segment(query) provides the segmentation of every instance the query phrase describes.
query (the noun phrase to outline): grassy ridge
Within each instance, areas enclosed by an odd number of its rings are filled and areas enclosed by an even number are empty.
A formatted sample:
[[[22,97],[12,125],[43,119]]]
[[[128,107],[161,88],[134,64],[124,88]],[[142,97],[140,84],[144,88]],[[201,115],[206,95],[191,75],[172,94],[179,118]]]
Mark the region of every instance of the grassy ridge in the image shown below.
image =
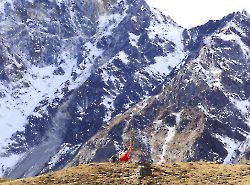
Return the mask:
[[[136,164],[119,164],[101,163],[97,163],[68,168],[63,170],[30,178],[14,180],[0,183],[2,185],[17,185],[40,184],[61,184],[59,185],[68,184],[113,184],[111,185],[120,184],[162,184],[160,185],[169,184],[186,184],[190,185],[203,184],[229,184],[233,185],[237,184],[248,185],[250,184],[250,165],[226,165],[210,163],[202,163],[178,163],[158,165],[150,165],[150,169],[153,171],[152,175],[140,178],[137,177],[136,172],[138,165]]]

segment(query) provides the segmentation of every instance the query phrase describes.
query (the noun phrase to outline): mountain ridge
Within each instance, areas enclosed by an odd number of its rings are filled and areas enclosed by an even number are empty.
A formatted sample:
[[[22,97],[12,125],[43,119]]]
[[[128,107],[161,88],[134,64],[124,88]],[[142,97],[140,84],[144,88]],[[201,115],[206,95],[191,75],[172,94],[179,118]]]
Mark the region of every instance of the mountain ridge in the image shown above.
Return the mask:
[[[177,130],[174,125],[181,128],[178,132],[182,132],[185,127],[192,127],[187,129],[188,135],[178,136],[183,138],[190,137],[186,141],[182,139],[178,142],[181,144],[194,140],[194,144],[187,144],[187,146],[191,146],[195,148],[186,149],[182,146],[177,145],[178,138],[173,138],[173,144],[178,146],[168,146],[175,148],[177,154],[167,154],[171,161],[173,156],[178,156],[180,161],[204,160],[215,161],[229,163],[235,163],[239,161],[244,152],[247,145],[248,141],[241,129],[246,133],[250,131],[244,119],[244,115],[237,114],[237,107],[241,112],[241,107],[233,105],[228,109],[223,107],[234,102],[225,94],[225,90],[230,94],[231,89],[224,89],[222,88],[231,85],[225,80],[225,76],[219,77],[222,72],[223,68],[219,69],[219,64],[215,63],[219,58],[212,60],[210,64],[206,61],[211,58],[210,49],[212,44],[208,43],[200,48],[197,58],[193,59],[188,62],[178,71],[177,76],[172,79],[176,82],[171,82],[166,85],[166,89],[163,92],[148,100],[148,102],[141,103],[141,109],[134,110],[134,114],[126,113],[124,119],[118,121],[115,125],[124,125],[120,128],[126,129],[122,132],[124,144],[130,137],[134,138],[136,144],[144,153],[144,160],[150,160],[153,154],[145,151],[147,147],[151,148],[151,153],[153,144],[158,139],[152,138],[149,134],[153,124],[159,125],[165,129],[165,134],[167,142],[171,142],[169,137],[174,135],[172,132]],[[93,143],[102,143],[104,137],[104,141],[110,141],[117,130],[113,131],[101,137],[97,137],[92,139],[89,144],[84,145],[81,152],[76,158],[76,163],[83,163],[89,161],[88,157],[94,157],[98,154],[87,145],[94,146]],[[213,106],[211,112],[217,111],[219,109],[224,108],[225,112],[220,113],[226,114],[216,121],[217,118],[206,109]],[[237,58],[240,62],[244,62],[248,61],[245,51],[246,47],[239,42],[237,42],[241,48],[242,55]],[[97,147],[97,151],[107,147],[111,149],[113,144],[107,142],[102,145]],[[192,120],[200,119],[199,115],[203,115],[200,127],[195,126]],[[228,139],[223,139],[220,134],[226,127]],[[212,103],[205,108],[202,104],[204,100]],[[209,149],[216,155],[213,155],[203,148],[206,144]],[[215,45],[217,41],[216,35],[210,35]],[[229,118],[233,111],[237,116],[236,118]],[[237,71],[230,70],[234,73],[240,72],[243,65]],[[228,54],[227,58],[235,57],[234,52],[232,55]],[[223,123],[222,119],[228,119],[229,123]],[[146,139],[144,142],[142,138],[135,138],[141,135]],[[143,135],[139,128],[146,130]],[[181,118],[183,126],[180,125],[180,116],[185,118]],[[227,28],[226,30],[222,30],[223,34],[228,32]],[[161,110],[161,108],[166,110],[169,106],[170,110],[166,111]],[[204,131],[204,136],[200,137],[201,132]],[[165,149],[163,151],[168,150],[173,151],[173,148]],[[161,140],[160,147],[165,143]],[[237,131],[230,131],[231,127]],[[163,118],[158,120],[157,115]],[[137,123],[142,125],[131,126]],[[138,130],[131,134],[133,129]],[[221,37],[221,32],[216,33]],[[172,83],[175,88],[170,88]],[[157,155],[165,155],[165,153],[159,154],[162,150]],[[221,46],[224,43],[219,40]],[[145,129],[144,123],[148,124]],[[233,124],[232,119],[237,122]],[[230,42],[235,43],[236,39]],[[230,60],[223,60],[230,63]],[[248,105],[246,100],[244,100],[245,104]],[[197,133],[192,132],[193,128]],[[227,44],[227,34],[225,38]],[[184,89],[186,85],[189,89]],[[183,111],[188,112],[183,115]],[[164,118],[160,114],[165,114]],[[171,120],[166,120],[169,116]],[[127,129],[132,126],[132,130]],[[221,47],[212,47],[216,49]],[[188,100],[187,95],[191,97]],[[243,109],[245,113],[248,110]],[[249,67],[244,65],[246,69]],[[207,85],[207,93],[205,88]],[[184,108],[180,113],[180,109]],[[189,114],[191,118],[187,118]],[[193,76],[190,78],[190,73]],[[200,149],[195,149],[197,146]],[[178,152],[183,152],[182,155]],[[214,114],[220,114],[219,112]],[[180,148],[185,150],[183,151]]]
[[[249,94],[247,77],[248,71],[249,15],[245,12],[231,14],[218,21],[211,21],[206,24],[187,30],[181,27],[171,19],[154,9],[150,9],[144,0],[136,1],[131,0],[117,1],[57,1],[37,0],[31,1],[21,0],[6,5],[0,18],[0,33],[2,37],[0,59],[0,86],[2,105],[0,117],[5,124],[0,128],[7,131],[0,138],[1,176],[16,178],[36,175],[39,171],[47,172],[59,169],[71,164],[106,160],[125,146],[130,136],[134,139],[137,150],[134,161],[143,160],[162,162],[166,160],[175,161],[205,160],[232,163],[237,162],[247,149],[249,127],[246,123],[248,110],[240,105],[248,105]],[[100,8],[102,3],[106,5],[104,9]],[[89,7],[89,11],[83,11],[85,7]],[[107,134],[99,138],[103,133]]]

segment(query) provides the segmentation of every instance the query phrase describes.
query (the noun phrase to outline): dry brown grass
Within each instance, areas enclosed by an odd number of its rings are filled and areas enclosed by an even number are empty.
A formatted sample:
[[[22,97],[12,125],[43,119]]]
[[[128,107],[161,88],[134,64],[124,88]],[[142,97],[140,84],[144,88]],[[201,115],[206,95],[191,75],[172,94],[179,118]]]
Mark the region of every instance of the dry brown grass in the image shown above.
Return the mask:
[[[16,180],[0,183],[3,185],[19,185],[40,184],[44,185],[55,184],[90,184],[88,185],[111,184],[113,185],[118,184],[160,184],[162,185],[167,184],[169,185],[174,184],[178,185],[182,184],[193,185],[202,184],[206,185],[215,184],[247,185],[250,184],[250,165],[245,164],[243,165],[226,165],[201,162],[196,163],[176,163],[157,165],[151,165],[152,175],[138,179],[136,175],[137,164],[120,164],[100,163],[84,165],[68,168],[54,173],[41,175],[36,177]]]
[[[8,181],[9,180],[1,179],[0,178],[0,183]]]

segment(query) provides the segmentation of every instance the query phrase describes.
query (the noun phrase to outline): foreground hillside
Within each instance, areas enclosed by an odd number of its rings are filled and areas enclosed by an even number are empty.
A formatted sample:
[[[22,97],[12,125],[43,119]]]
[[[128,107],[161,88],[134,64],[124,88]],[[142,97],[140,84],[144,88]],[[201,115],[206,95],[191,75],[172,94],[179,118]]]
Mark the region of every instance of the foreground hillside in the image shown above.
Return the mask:
[[[120,164],[96,163],[68,168],[54,173],[41,175],[36,177],[2,182],[1,184],[5,185],[9,184],[13,185],[30,184],[97,184],[170,184],[243,184],[250,184],[250,165],[226,165],[200,162],[198,163],[178,163],[158,165],[147,165],[142,168],[147,169],[151,169],[153,174],[140,177],[138,175],[138,169],[143,167],[137,164]]]

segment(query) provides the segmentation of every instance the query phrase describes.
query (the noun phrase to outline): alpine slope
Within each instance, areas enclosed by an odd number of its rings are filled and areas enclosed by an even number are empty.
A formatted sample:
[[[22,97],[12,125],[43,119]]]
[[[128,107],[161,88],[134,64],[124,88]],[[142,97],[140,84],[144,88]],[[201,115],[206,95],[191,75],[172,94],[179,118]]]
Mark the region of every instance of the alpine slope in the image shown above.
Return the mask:
[[[65,166],[76,154],[81,146],[99,131],[107,126],[112,118],[142,100],[156,94],[159,88],[167,79],[172,70],[186,57],[182,40],[182,33],[183,29],[172,20],[155,9],[151,10],[144,1],[117,1],[87,0],[83,1],[69,0],[60,1],[56,0],[9,0],[0,2],[1,13],[0,22],[0,32],[1,36],[0,79],[1,104],[0,109],[0,128],[1,132],[0,141],[0,172],[1,176],[14,178],[32,176],[42,171],[54,170]]]
[[[249,118],[249,101],[250,89],[249,76],[250,18],[247,12],[236,12],[225,16],[222,20],[212,21],[188,30],[180,26],[169,17],[157,10],[149,7],[144,0],[82,0],[2,0],[0,4],[0,32],[1,36],[0,53],[0,176],[14,178],[33,176],[39,173],[53,171],[71,165],[82,163],[106,161],[114,154],[118,153],[132,137],[133,143],[132,161],[143,160],[153,162],[206,160],[227,163],[238,163],[243,156],[249,156],[248,148],[250,127]]]

